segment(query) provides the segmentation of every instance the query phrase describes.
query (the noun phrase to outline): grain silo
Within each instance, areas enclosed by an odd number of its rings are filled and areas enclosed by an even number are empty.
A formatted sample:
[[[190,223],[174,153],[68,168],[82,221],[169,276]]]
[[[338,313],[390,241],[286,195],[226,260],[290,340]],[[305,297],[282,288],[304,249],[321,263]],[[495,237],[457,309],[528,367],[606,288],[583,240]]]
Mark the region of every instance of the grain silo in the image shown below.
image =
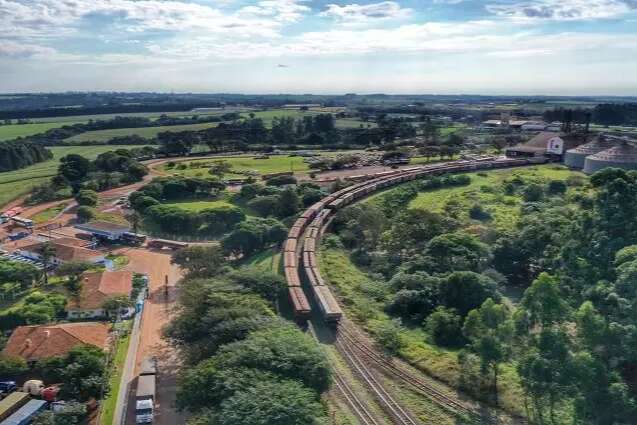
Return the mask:
[[[592,174],[604,168],[611,167],[632,170],[637,170],[637,147],[624,139],[616,146],[587,157],[585,161],[584,172],[588,174]]]
[[[564,162],[568,167],[581,169],[584,168],[586,157],[593,155],[611,148],[617,145],[617,141],[600,134],[600,135],[590,142],[579,146],[573,149],[567,151],[564,158]]]

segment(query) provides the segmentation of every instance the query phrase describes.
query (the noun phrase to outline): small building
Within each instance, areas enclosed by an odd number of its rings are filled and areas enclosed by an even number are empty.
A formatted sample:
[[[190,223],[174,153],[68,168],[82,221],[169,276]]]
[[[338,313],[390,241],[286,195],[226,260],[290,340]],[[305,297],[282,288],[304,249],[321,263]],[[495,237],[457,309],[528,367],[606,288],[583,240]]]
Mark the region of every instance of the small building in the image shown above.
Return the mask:
[[[64,237],[45,242],[38,242],[28,245],[23,246],[15,251],[19,255],[37,261],[42,261],[42,250],[47,243],[54,249],[54,256],[51,260],[51,264],[55,266],[72,261],[81,261],[96,264],[105,262],[105,256],[102,252],[89,248],[92,244],[89,242],[74,238]]]
[[[2,354],[11,357],[21,357],[28,362],[34,362],[46,358],[66,355],[73,348],[80,345],[92,345],[104,350],[108,349],[109,344],[110,324],[95,322],[84,322],[82,323],[70,323],[50,325],[18,326],[13,332],[7,342]]]
[[[481,123],[481,126],[485,128],[498,128],[502,126],[503,125],[501,120],[486,120]]]
[[[520,129],[523,131],[543,131],[547,129],[547,125],[545,122],[537,121],[526,121],[525,123],[521,125]]]
[[[84,273],[82,276],[81,289],[78,297],[70,297],[66,307],[69,319],[103,318],[107,315],[103,307],[105,301],[112,297],[119,296],[125,296],[130,297],[132,290],[133,273],[128,271],[106,271],[98,272]]]
[[[583,171],[588,174],[592,174],[605,168],[611,167],[629,170],[637,170],[637,146],[632,144],[625,140],[623,140],[616,146],[611,148],[586,157]]]
[[[528,157],[551,156],[560,156],[564,153],[565,145],[566,143],[559,133],[547,132],[541,132],[527,142],[510,148],[507,148],[505,152],[507,157]]]
[[[95,237],[112,241],[119,240],[123,235],[131,230],[130,226],[124,225],[103,221],[96,221],[87,223],[74,225],[76,228],[91,233]]]

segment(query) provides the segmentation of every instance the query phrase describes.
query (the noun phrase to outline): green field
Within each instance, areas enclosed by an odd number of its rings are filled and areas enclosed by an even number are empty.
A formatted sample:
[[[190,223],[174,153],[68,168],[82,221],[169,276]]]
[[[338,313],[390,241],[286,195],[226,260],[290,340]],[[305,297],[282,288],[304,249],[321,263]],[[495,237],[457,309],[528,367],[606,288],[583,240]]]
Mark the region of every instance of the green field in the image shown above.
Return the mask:
[[[215,161],[225,161],[232,165],[233,172],[253,172],[260,175],[265,174],[294,171],[295,172],[303,172],[309,170],[308,165],[304,162],[304,158],[295,156],[272,156],[266,159],[256,159],[253,157],[238,157],[220,157],[212,159],[185,161],[178,164],[184,164],[188,167],[184,169],[178,169],[179,166],[171,168],[164,165],[160,169],[167,173],[191,177],[202,177],[209,176],[208,169]]]
[[[105,142],[115,137],[120,137],[133,135],[137,135],[149,139],[155,138],[160,133],[169,131],[173,132],[188,131],[194,131],[203,130],[209,128],[216,127],[219,123],[201,123],[197,124],[167,126],[117,129],[101,130],[91,131],[79,134],[65,140],[66,143],[79,143],[91,141],[100,142]]]
[[[198,212],[207,209],[215,209],[225,207],[232,207],[232,204],[224,200],[217,200],[215,201],[191,201],[171,203],[165,205],[174,207],[178,207],[186,210],[194,212]]]
[[[452,199],[459,202],[463,209],[468,209],[474,204],[479,204],[491,214],[494,227],[499,231],[506,231],[514,228],[519,218],[519,207],[522,201],[519,196],[507,196],[501,193],[489,191],[485,188],[492,188],[518,176],[526,181],[540,183],[545,183],[551,180],[566,180],[571,176],[576,175],[584,177],[581,173],[571,171],[565,167],[553,165],[544,165],[535,167],[510,170],[498,170],[485,173],[470,173],[472,181],[470,185],[461,187],[448,188],[422,193],[410,203],[409,208],[420,208],[442,213],[446,203]]]
[[[37,224],[39,224],[51,220],[64,210],[68,205],[67,203],[64,203],[51,207],[35,215],[30,218]]]
[[[41,123],[23,124],[1,125],[0,128],[0,141],[14,139],[18,137],[24,137],[42,133],[53,128],[58,128],[64,125],[72,125],[77,123],[77,121],[70,121],[68,122],[59,122]]]
[[[93,160],[101,153],[120,148],[129,149],[141,147],[142,146],[131,146],[124,145],[120,146],[81,146],[53,147],[49,148],[53,153],[54,159],[40,163],[18,170],[0,173],[0,207],[11,201],[29,192],[33,187],[46,181],[56,174],[60,158],[66,155],[73,153],[79,154]]]

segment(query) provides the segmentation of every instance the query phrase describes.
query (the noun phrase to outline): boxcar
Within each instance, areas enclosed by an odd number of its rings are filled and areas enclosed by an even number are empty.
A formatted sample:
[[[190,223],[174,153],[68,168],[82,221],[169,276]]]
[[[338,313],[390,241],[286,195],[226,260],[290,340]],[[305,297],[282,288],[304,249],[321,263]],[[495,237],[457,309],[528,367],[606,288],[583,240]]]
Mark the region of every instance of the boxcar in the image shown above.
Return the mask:
[[[311,310],[310,304],[301,287],[288,287],[288,293],[296,316],[304,318],[308,316]]]

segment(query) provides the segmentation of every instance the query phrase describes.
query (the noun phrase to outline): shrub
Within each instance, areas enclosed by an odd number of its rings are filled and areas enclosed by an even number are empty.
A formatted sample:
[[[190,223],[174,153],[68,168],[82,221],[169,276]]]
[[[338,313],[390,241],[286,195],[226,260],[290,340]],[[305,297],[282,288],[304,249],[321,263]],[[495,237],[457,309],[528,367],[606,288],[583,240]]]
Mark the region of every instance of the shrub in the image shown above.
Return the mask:
[[[454,347],[462,345],[464,341],[462,330],[462,326],[463,322],[462,317],[458,315],[454,309],[450,309],[443,307],[439,307],[425,320],[425,326],[435,343],[442,346]]]

